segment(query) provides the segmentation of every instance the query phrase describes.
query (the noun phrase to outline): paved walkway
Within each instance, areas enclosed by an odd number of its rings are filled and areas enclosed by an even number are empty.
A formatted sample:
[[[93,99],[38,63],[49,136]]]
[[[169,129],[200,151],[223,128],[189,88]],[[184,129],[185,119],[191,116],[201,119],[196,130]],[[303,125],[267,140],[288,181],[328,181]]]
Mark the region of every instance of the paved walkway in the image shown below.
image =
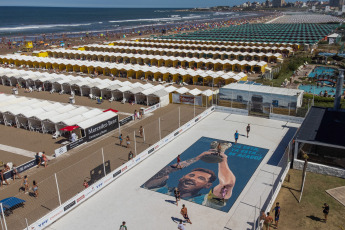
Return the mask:
[[[6,145],[0,144],[0,150],[1,150],[13,153],[19,155],[26,156],[24,157],[34,158],[34,157],[36,153],[31,151],[26,150],[14,147]],[[51,160],[55,158],[51,156],[47,156],[48,160]]]
[[[325,191],[335,199],[340,202],[344,207],[345,205],[345,186],[340,187],[327,190]]]
[[[20,155],[32,158],[34,158],[35,152],[30,151],[14,147],[6,145],[0,144],[0,150],[6,151],[9,152]]]

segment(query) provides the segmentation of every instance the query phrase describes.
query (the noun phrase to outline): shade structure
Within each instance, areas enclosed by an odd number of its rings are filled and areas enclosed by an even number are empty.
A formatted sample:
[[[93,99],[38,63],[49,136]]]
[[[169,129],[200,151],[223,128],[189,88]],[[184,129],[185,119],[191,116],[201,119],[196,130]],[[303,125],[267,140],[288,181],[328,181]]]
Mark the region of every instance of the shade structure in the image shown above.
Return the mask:
[[[62,131],[72,131],[80,127],[78,126],[67,126],[60,129]]]
[[[109,108],[109,109],[102,111],[105,112],[110,111],[116,113],[119,111],[114,109]]]

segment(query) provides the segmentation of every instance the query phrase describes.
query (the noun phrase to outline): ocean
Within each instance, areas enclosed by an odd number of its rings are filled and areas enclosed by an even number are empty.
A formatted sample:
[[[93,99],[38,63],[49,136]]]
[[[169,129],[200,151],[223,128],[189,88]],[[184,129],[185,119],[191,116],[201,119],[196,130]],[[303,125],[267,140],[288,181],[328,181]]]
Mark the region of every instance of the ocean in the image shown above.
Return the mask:
[[[40,34],[53,34],[89,32],[101,32],[112,31],[116,32],[137,31],[144,27],[161,28],[168,27],[176,24],[193,23],[197,23],[203,21],[210,21],[240,18],[250,15],[249,13],[217,12],[183,12],[176,9],[122,8],[72,8],[40,7],[0,7],[0,37],[5,37],[9,38],[14,37],[30,36]]]

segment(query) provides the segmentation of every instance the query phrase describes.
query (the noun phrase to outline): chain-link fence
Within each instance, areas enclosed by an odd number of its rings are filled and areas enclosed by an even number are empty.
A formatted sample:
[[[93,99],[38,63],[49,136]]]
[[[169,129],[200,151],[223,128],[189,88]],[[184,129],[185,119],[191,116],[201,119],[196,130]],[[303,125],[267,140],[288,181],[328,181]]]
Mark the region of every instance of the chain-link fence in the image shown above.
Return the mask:
[[[258,194],[259,200],[253,207],[252,212],[248,216],[248,223],[252,223],[253,229],[254,230],[260,229],[264,229],[263,224],[263,218],[268,211],[269,213],[272,208],[273,204],[287,175],[292,157],[293,145],[293,140],[291,140],[287,146],[283,155],[276,167],[280,169],[279,174],[275,174],[273,169],[271,172],[265,172],[271,174],[273,180],[269,184],[268,188],[264,190],[261,194]]]
[[[193,118],[203,112],[207,108],[194,106],[180,106],[171,110],[163,108],[157,111],[157,114],[161,114],[160,117],[147,115],[142,122],[134,121],[119,129],[114,130],[107,142],[103,140],[105,143],[102,148],[88,154],[84,156],[79,161],[75,159],[83,154],[74,154],[64,159],[67,165],[64,169],[53,174],[39,181],[33,176],[29,176],[27,180],[13,197],[9,204],[3,202],[4,214],[1,218],[1,230],[24,229],[75,196],[89,186],[97,185],[96,182],[125,163],[131,158],[145,150],[152,145],[185,124]],[[119,134],[122,134],[123,141],[120,146]],[[37,189],[33,184],[33,180],[37,180]],[[41,169],[40,173],[44,173],[45,169]],[[77,161],[71,165],[70,161]],[[44,178],[43,174],[40,178]],[[130,152],[134,153],[131,156]],[[0,196],[1,200],[4,197]],[[25,183],[27,185],[25,190]]]
[[[268,117],[275,114],[278,115],[292,116],[299,117],[305,117],[305,116],[311,105],[308,107],[303,104],[301,107],[297,107],[296,102],[285,100],[280,100],[279,102],[274,100],[270,103],[264,102],[262,101],[262,97],[253,95],[251,97],[252,100],[248,101],[242,100],[244,99],[240,97],[236,98],[232,97],[225,100],[218,100],[218,105],[221,106],[227,107],[244,110],[248,111],[249,115]]]

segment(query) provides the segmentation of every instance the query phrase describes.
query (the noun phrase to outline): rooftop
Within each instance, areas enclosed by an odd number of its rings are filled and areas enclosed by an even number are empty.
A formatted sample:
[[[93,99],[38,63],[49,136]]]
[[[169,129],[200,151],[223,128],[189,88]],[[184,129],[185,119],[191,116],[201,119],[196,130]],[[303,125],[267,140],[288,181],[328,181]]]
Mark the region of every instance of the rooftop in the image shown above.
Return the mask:
[[[303,122],[296,136],[296,141],[305,142],[321,145],[324,145],[332,147],[345,148],[345,110],[334,110],[330,108],[312,107]]]

